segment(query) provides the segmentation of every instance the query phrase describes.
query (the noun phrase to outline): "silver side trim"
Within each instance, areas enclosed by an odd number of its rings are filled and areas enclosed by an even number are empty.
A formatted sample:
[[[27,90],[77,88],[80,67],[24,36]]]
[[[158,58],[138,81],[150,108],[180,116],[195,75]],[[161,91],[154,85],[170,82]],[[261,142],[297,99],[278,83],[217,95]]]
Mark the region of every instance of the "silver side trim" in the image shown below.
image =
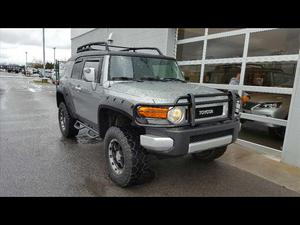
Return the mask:
[[[145,148],[150,150],[161,151],[166,151],[173,147],[173,139],[168,137],[163,137],[152,135],[140,135],[140,144]]]
[[[189,144],[189,148],[188,153],[194,153],[204,151],[210,149],[227,145],[231,143],[232,141],[232,135],[227,135],[227,136],[216,138],[199,142],[197,142]]]

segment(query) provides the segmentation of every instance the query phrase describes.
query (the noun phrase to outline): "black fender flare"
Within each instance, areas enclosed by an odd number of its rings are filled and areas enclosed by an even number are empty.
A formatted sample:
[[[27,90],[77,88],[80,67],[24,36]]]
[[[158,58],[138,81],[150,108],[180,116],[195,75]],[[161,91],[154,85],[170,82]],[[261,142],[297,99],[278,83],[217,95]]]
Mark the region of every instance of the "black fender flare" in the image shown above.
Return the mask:
[[[66,94],[65,91],[65,89],[61,90],[63,89],[57,89],[56,91],[56,95],[57,107],[59,107],[58,95],[62,95],[63,98],[67,108],[69,112],[73,118],[76,118],[76,115],[74,111],[73,110],[73,106],[70,102],[70,100]]]
[[[107,109],[118,112],[119,113],[130,119],[131,122],[135,123],[135,119],[132,115],[125,111],[113,106],[105,104],[100,104],[98,107],[98,125],[99,135],[103,137],[104,135],[103,131],[101,131],[101,123],[102,123],[100,115],[101,112],[100,111],[104,109]],[[108,128],[104,128],[104,130],[106,129]]]

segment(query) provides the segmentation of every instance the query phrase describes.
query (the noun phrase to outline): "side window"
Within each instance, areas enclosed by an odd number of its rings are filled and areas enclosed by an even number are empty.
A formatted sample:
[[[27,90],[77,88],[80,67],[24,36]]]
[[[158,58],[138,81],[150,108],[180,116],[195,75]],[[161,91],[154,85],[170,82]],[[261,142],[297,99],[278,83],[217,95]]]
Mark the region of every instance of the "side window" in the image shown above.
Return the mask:
[[[81,77],[83,62],[81,61],[79,62],[75,62],[72,72],[72,76],[70,76],[74,79],[81,79]]]
[[[59,77],[62,78],[63,76],[70,77],[71,77],[71,74],[74,63],[74,61],[69,61],[64,65],[64,69],[62,70],[63,69],[59,67],[59,73],[60,71]]]
[[[91,70],[95,71],[95,79],[94,81],[99,83],[101,75],[101,71],[102,67],[103,58],[99,58],[101,59],[93,60],[89,60],[85,61],[84,67],[83,70],[83,77],[86,70],[87,71],[91,71]]]

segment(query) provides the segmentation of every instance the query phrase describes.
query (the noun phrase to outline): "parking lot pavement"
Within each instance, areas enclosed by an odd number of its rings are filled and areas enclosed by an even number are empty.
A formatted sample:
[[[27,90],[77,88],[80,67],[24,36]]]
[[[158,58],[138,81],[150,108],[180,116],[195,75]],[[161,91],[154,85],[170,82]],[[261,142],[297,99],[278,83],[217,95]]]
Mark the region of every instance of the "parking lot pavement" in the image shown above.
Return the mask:
[[[125,189],[120,188],[110,181],[105,172],[104,154],[102,141],[89,139],[82,131],[74,140],[67,140],[62,137],[58,126],[55,93],[55,86],[50,84],[34,84],[30,78],[14,77],[0,73],[0,196],[299,196],[299,194],[276,184],[241,170],[220,160],[207,164],[199,163],[188,156],[181,158],[159,160],[153,159],[151,163],[157,176],[150,182]]]

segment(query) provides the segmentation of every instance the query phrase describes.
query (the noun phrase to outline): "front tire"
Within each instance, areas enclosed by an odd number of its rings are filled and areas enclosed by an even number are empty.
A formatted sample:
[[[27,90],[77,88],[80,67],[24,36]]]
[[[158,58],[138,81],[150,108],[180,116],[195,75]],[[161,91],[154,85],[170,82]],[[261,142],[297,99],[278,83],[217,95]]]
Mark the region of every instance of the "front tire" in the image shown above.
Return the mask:
[[[226,151],[227,150],[227,146],[222,146],[224,147],[219,147],[211,150],[207,150],[202,152],[197,153],[193,153],[192,156],[196,159],[205,162],[209,162],[213,161],[218,158],[222,156]]]
[[[148,164],[148,159],[147,154],[140,144],[139,141],[139,136],[137,132],[130,128],[110,127],[106,133],[104,141],[106,161],[108,173],[109,176],[113,182],[122,187],[126,187],[144,182],[146,177],[150,174],[155,175],[150,172]]]
[[[62,133],[64,137],[69,138],[75,137],[78,134],[79,130],[74,127],[74,125],[76,121],[69,113],[67,108],[64,102],[61,102],[59,106],[58,114],[59,126]]]

